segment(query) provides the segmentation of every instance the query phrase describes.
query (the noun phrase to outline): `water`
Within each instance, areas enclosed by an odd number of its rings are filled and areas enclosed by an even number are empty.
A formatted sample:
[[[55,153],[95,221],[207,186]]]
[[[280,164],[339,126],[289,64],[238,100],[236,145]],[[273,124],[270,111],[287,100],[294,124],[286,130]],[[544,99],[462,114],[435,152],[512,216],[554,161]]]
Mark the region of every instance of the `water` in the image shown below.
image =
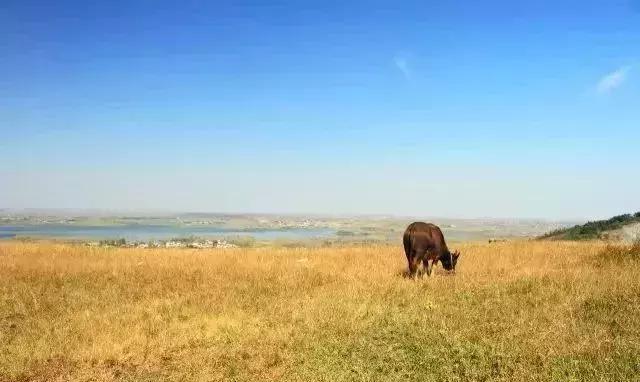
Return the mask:
[[[317,238],[325,238],[334,236],[335,230],[327,228],[297,228],[275,229],[230,229],[217,227],[197,226],[145,225],[140,224],[124,225],[89,226],[62,224],[44,224],[40,225],[0,226],[0,238],[23,237],[52,238],[95,240],[124,238],[129,241],[139,241],[166,240],[174,238],[184,238],[192,236],[206,238],[237,237],[235,236],[252,237],[258,240],[269,240],[282,239],[299,240]]]

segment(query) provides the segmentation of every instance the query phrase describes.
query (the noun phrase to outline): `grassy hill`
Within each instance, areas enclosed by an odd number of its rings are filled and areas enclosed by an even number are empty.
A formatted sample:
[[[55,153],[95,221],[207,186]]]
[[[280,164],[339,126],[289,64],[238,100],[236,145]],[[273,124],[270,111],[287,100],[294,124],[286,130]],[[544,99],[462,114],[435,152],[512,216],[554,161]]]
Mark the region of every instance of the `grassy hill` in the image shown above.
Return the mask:
[[[611,246],[603,242],[513,241],[500,243],[465,243],[455,247],[463,253],[455,276],[448,275],[438,266],[434,275],[413,280],[402,277],[407,262],[401,246],[359,246],[336,248],[293,248],[169,249],[101,248],[56,244],[0,241],[0,381],[46,382],[51,381],[280,381],[284,382],[369,381],[510,381],[637,381],[640,374],[640,277],[639,247]]]
[[[591,221],[581,225],[576,225],[572,227],[555,230],[538,237],[541,239],[568,240],[585,240],[603,238],[608,232],[618,230],[628,225],[636,223],[640,223],[640,212],[636,212],[635,214],[626,214],[615,216],[607,220]]]

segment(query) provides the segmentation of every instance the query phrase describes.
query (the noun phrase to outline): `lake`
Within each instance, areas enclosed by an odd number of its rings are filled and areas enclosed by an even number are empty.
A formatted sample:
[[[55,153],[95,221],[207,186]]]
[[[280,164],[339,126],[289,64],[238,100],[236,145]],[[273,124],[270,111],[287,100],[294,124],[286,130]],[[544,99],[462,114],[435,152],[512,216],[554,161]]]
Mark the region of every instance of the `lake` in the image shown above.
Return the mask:
[[[28,225],[0,226],[0,238],[25,237],[94,240],[124,238],[128,241],[141,241],[164,240],[175,238],[184,238],[192,236],[206,238],[217,238],[241,236],[254,238],[258,240],[270,240],[281,239],[298,240],[335,237],[335,230],[328,228],[294,228],[272,229],[230,229],[217,227],[199,226],[144,225],[140,224],[122,225],[89,226],[65,224],[43,224],[39,225]]]

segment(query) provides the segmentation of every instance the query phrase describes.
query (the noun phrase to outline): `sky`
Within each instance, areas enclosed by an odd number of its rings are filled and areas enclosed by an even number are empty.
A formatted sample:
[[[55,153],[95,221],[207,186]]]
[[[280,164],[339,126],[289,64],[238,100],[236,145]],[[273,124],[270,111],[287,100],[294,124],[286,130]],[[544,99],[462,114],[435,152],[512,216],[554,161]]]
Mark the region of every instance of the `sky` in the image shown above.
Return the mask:
[[[576,219],[602,218],[640,209],[640,0],[608,1],[370,1],[102,1],[5,1],[0,2],[0,208],[50,208],[340,214],[388,214],[410,216]]]

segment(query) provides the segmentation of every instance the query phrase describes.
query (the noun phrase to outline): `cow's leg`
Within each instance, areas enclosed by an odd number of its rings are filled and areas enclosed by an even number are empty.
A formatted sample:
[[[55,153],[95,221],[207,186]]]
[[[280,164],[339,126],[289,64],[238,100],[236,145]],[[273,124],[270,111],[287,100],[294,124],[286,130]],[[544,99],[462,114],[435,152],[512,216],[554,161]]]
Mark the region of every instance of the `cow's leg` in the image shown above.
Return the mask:
[[[421,263],[425,264],[426,255],[424,252],[420,251],[419,250],[416,254],[416,257],[414,258],[415,264],[414,266],[417,272]],[[420,275],[423,275],[425,270],[427,269],[424,266],[422,272],[420,272]]]
[[[431,276],[431,275],[433,268],[434,263],[432,260],[431,263],[427,265],[427,275],[430,276]],[[428,264],[428,261],[427,262]]]
[[[432,259],[432,255],[430,250],[428,250],[425,254],[424,256],[423,263],[425,270],[428,276],[431,276],[432,270],[435,263]],[[432,260],[431,263],[429,263],[430,258]]]
[[[418,270],[420,262],[420,258],[418,255],[414,255],[414,256],[412,259],[411,265],[412,271],[412,276],[415,278],[417,278],[418,274]]]
[[[415,251],[410,251],[407,255],[408,266],[409,270],[409,275],[413,277],[416,275],[418,266],[418,260],[417,262],[418,257]]]
[[[411,265],[413,256],[410,243],[405,239],[403,243],[404,245],[405,254],[407,259],[408,269],[408,273],[411,277],[412,273],[412,267]]]
[[[433,269],[436,264],[437,264],[438,260],[437,258],[433,260],[432,260],[429,270],[429,276],[433,271]]]
[[[422,261],[423,263],[423,267],[428,276],[432,275],[431,274],[432,264],[430,267],[429,263],[429,259],[428,256],[425,256]]]

